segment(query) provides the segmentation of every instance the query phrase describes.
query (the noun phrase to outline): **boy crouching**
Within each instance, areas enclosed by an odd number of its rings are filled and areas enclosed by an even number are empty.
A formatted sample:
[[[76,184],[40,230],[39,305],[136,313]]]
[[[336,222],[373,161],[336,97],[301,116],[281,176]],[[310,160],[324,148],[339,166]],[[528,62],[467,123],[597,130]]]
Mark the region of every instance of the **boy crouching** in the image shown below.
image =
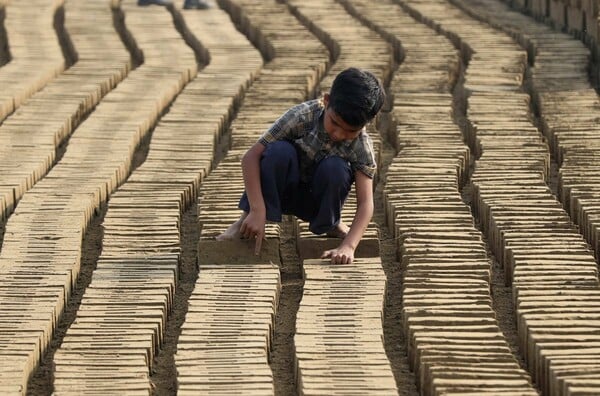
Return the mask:
[[[307,101],[291,108],[278,119],[242,157],[242,166],[245,189],[238,206],[243,212],[240,218],[216,239],[225,240],[236,238],[252,238],[256,240],[255,253],[259,254],[264,236],[266,221],[280,222],[283,214],[292,214],[301,219],[307,221],[312,232],[343,239],[338,247],[324,252],[321,258],[330,258],[332,263],[352,263],[356,249],[373,215],[373,179],[376,169],[372,142],[364,126],[375,117],[384,103],[385,95],[383,88],[375,76],[368,71],[350,68],[341,72],[335,79],[329,93],[320,100]],[[356,186],[357,209],[350,227],[341,221],[341,210],[354,182]]]

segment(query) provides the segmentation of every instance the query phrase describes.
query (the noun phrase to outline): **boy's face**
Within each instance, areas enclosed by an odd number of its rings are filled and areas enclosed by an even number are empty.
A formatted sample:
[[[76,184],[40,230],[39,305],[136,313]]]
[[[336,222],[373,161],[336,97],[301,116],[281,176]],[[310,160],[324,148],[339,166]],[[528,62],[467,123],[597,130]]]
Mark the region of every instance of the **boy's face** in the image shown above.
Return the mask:
[[[347,124],[333,109],[328,106],[329,102],[329,94],[325,94],[323,100],[325,106],[324,123],[324,128],[332,141],[336,142],[351,141],[357,138],[364,126],[357,127]]]

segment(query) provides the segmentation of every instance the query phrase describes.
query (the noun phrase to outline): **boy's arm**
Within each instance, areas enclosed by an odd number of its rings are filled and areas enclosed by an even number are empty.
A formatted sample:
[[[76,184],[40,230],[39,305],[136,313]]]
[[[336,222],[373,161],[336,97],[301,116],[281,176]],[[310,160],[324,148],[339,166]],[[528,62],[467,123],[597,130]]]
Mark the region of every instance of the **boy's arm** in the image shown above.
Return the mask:
[[[335,249],[327,251],[323,254],[323,257],[331,257],[332,263],[347,264],[352,262],[354,258],[354,252],[363,236],[366,229],[373,215],[374,208],[373,197],[373,180],[359,170],[355,174],[355,183],[357,199],[357,209],[352,224],[348,233],[340,245]]]
[[[255,143],[244,155],[241,162],[245,189],[250,205],[250,212],[243,222],[240,231],[241,235],[247,238],[256,238],[255,250],[255,254],[259,254],[265,233],[266,215],[264,200],[261,188],[260,167],[260,159],[266,147],[260,143]]]

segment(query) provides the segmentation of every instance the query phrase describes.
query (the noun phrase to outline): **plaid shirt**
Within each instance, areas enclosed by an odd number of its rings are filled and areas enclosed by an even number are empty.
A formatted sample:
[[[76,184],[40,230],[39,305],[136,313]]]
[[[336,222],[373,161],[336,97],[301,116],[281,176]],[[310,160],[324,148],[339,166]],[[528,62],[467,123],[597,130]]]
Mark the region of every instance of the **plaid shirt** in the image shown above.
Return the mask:
[[[322,100],[311,100],[292,107],[285,113],[260,137],[259,142],[266,146],[270,143],[279,140],[286,140],[292,142],[298,150],[300,166],[300,176],[303,183],[311,180],[316,165],[325,158],[332,156],[338,156],[348,161],[353,172],[360,171],[370,178],[374,177],[376,166],[372,141],[364,128],[356,139],[351,141],[333,142],[325,130],[323,121],[325,110]]]

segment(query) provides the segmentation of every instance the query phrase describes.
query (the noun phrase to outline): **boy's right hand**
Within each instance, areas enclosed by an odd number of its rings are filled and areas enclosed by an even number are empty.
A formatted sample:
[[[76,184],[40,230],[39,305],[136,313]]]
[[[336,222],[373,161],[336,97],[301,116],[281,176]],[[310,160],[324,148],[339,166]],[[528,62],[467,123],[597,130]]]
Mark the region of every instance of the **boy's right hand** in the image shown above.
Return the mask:
[[[240,229],[240,233],[244,238],[251,239],[255,239],[255,255],[259,255],[261,250],[262,242],[265,236],[265,231],[266,217],[264,214],[256,213],[251,210],[247,217],[243,221]]]

